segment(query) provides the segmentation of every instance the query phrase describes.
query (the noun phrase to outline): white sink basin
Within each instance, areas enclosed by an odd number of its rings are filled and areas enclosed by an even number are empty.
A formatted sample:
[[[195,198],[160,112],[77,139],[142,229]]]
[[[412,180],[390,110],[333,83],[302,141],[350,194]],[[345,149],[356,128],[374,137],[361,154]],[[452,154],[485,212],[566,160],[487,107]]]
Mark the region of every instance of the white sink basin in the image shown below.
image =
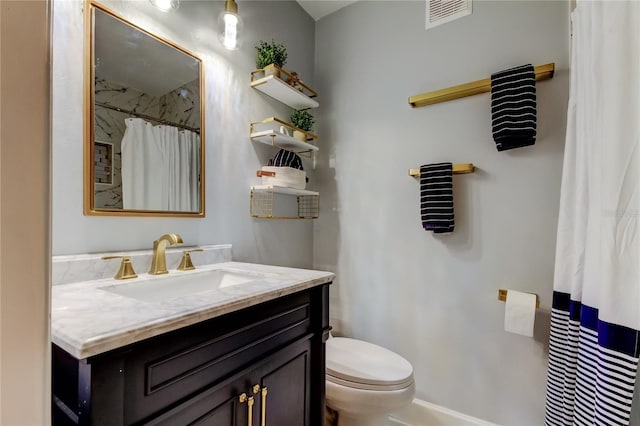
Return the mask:
[[[101,290],[148,302],[158,302],[210,291],[273,277],[270,275],[217,269],[208,271],[189,273],[172,272],[168,275],[163,275],[142,281],[133,280],[126,283],[100,287]]]

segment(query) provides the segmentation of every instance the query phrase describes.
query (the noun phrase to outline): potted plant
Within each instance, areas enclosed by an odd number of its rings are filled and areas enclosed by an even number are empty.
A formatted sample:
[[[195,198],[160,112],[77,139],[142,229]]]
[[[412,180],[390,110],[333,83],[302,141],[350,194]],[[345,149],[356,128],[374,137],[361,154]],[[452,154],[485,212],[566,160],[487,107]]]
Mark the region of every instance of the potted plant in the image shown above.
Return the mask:
[[[294,110],[291,115],[291,123],[297,128],[306,132],[311,131],[315,122],[313,115],[306,110]],[[297,139],[302,141],[306,141],[306,133],[302,132],[298,130],[294,130],[293,136]]]
[[[265,75],[274,75],[279,78],[279,71],[272,66],[275,65],[283,69],[287,59],[287,54],[285,46],[281,43],[276,43],[273,39],[270,43],[261,40],[256,47],[257,52],[256,63],[257,69],[265,69]]]

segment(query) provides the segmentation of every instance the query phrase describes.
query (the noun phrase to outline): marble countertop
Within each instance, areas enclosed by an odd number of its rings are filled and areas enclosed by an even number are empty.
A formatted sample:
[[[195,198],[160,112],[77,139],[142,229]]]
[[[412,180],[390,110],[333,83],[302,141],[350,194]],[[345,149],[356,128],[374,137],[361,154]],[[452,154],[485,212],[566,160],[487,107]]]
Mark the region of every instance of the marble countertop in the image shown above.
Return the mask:
[[[185,272],[172,270],[169,274],[158,276],[143,274],[132,280],[103,279],[53,286],[52,291],[52,342],[79,359],[92,356],[215,317],[332,281],[335,275],[329,272],[255,264],[236,262],[224,262],[199,267],[194,271]],[[269,275],[246,283],[154,302],[150,302],[120,295],[100,288],[116,285],[127,285],[143,281],[168,279],[218,269]]]

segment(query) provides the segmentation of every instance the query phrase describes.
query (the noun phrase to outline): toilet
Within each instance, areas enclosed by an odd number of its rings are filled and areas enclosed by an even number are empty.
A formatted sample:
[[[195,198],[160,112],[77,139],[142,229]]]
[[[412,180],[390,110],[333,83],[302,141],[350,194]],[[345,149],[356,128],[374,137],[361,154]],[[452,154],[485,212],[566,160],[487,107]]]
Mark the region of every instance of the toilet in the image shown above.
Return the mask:
[[[341,337],[330,337],[326,343],[326,404],[338,413],[338,426],[389,426],[389,413],[412,402],[415,390],[412,365],[405,359],[396,353],[374,344],[354,339]]]

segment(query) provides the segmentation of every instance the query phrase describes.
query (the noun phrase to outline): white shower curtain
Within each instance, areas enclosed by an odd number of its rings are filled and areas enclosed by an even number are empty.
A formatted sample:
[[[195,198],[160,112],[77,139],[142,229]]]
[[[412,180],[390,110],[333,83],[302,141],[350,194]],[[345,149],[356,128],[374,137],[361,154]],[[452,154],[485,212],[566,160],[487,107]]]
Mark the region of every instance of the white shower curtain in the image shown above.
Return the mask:
[[[640,1],[579,1],[573,15],[573,32],[570,98],[557,240],[545,424],[550,425],[628,425],[640,350],[640,177]]]
[[[157,126],[138,118],[125,119],[126,129],[122,142],[122,168],[123,208],[137,210],[183,211],[195,212],[199,211],[199,202],[200,136],[193,132],[166,125]]]

